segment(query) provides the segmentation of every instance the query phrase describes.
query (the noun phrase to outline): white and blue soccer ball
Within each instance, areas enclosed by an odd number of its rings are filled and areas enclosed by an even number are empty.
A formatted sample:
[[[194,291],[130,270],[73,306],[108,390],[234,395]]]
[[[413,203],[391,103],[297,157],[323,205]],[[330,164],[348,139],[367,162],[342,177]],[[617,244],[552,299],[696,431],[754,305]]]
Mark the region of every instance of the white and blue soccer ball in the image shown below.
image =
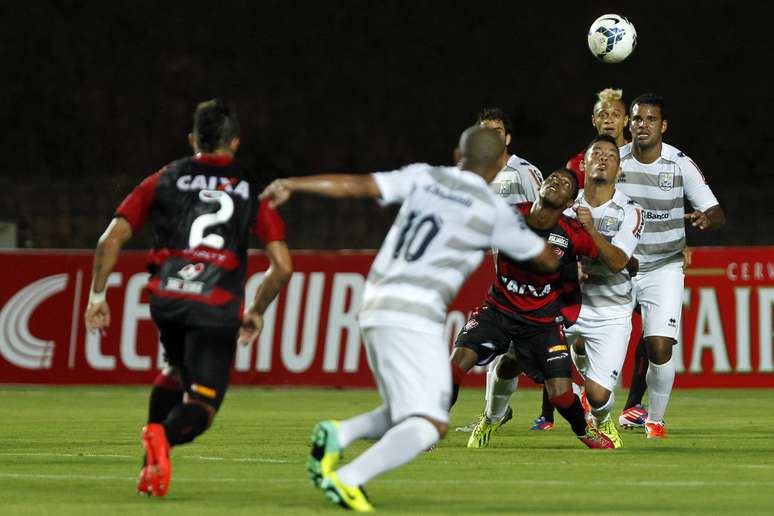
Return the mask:
[[[633,24],[624,17],[616,14],[605,14],[594,21],[589,30],[588,37],[588,46],[592,54],[598,59],[606,63],[619,63],[628,57],[636,47],[637,35]]]

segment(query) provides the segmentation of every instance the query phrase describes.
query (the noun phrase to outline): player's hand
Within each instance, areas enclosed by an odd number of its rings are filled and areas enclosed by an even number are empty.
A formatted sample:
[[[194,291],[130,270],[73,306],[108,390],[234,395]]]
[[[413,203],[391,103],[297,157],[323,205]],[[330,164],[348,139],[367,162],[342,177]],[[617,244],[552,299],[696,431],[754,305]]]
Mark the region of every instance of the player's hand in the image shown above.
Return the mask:
[[[268,199],[270,208],[275,208],[285,203],[290,197],[292,193],[289,187],[288,181],[285,179],[277,179],[268,185],[259,196],[260,200]]]
[[[109,327],[110,323],[110,311],[108,303],[103,301],[99,303],[89,303],[84,314],[85,327],[92,332],[100,332],[103,336],[105,333],[105,329]]]
[[[710,224],[710,220],[704,212],[700,211],[693,211],[695,212],[685,214],[684,218],[691,221],[693,227],[697,227],[701,230],[707,229]]]
[[[630,276],[631,277],[636,276],[639,270],[639,263],[637,259],[632,255],[626,265],[626,269]]]
[[[584,206],[579,206],[577,209],[577,220],[581,223],[583,227],[586,231],[590,231],[594,230],[593,218],[590,209]]]
[[[684,258],[683,269],[683,273],[690,267],[692,259],[692,249],[687,247],[683,249],[682,253]]]
[[[245,311],[243,316],[239,334],[238,342],[243,345],[250,345],[255,342],[262,330],[263,324],[263,315],[249,309]]]

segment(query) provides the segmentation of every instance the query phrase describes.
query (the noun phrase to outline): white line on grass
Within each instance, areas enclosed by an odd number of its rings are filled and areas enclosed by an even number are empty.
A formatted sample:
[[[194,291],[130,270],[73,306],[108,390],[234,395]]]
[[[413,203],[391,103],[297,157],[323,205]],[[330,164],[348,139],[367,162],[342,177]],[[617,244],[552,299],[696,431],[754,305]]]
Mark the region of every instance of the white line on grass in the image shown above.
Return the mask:
[[[660,481],[619,480],[589,481],[584,479],[572,480],[503,479],[467,479],[463,480],[453,479],[385,479],[380,482],[391,484],[419,484],[468,485],[476,484],[485,485],[514,485],[593,486],[607,487],[624,486],[649,487],[751,487],[755,486],[774,487],[774,481],[724,481],[688,480]],[[12,478],[36,480],[107,481],[136,482],[136,477],[88,475],[29,474],[24,473],[0,472],[0,478]],[[259,483],[289,484],[308,483],[308,479],[302,478],[275,478],[271,479],[261,478],[200,478],[174,477],[174,482],[243,483]]]
[[[101,454],[85,453],[81,453],[21,452],[0,452],[0,456],[37,457],[72,458],[81,458],[85,457],[92,458],[117,458],[136,459],[140,455]],[[295,463],[302,463],[302,461],[292,461],[280,459],[243,457],[230,458],[211,456],[186,456],[173,457],[179,459],[189,459],[214,462],[215,461],[245,462],[286,464]]]

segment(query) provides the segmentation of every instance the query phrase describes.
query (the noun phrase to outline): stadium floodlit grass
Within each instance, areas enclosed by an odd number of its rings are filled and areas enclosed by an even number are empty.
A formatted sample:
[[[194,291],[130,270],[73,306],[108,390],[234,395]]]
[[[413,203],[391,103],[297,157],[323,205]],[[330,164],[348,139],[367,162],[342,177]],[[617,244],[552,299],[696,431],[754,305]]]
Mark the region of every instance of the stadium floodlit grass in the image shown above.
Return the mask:
[[[329,505],[306,478],[305,467],[309,434],[314,423],[323,418],[350,416],[374,407],[379,398],[371,390],[280,389],[232,388],[212,429],[193,443],[173,450],[173,479],[169,495],[164,500],[135,495],[134,486],[141,458],[139,431],[145,416],[148,388],[110,387],[2,387],[0,393],[4,416],[0,439],[0,514],[229,514],[336,514],[342,510]],[[676,390],[668,412],[670,437],[664,441],[646,440],[642,433],[624,432],[624,450],[588,450],[579,443],[562,420],[547,434],[527,430],[539,410],[540,392],[533,390],[519,392],[513,401],[514,419],[495,436],[492,449],[466,450],[467,434],[451,432],[435,451],[423,454],[412,463],[372,481],[367,489],[378,511],[423,514],[581,513],[770,514],[774,495],[774,402],[770,390]],[[481,409],[481,390],[465,388],[453,415],[452,427],[468,423]],[[349,449],[348,457],[365,449],[365,441]]]

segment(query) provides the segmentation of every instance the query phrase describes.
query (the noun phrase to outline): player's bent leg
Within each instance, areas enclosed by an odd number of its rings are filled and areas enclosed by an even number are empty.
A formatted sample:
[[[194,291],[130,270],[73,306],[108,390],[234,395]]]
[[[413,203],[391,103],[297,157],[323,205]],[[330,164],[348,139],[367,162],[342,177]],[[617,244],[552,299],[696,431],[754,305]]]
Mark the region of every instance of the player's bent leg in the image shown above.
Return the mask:
[[[650,408],[645,425],[645,430],[648,438],[665,438],[667,433],[664,421],[664,415],[670,398],[675,376],[675,367],[672,357],[672,347],[675,341],[669,337],[657,336],[648,336],[645,341],[648,349],[649,363],[646,379],[649,389]]]
[[[623,443],[616,426],[610,415],[615,400],[614,393],[596,382],[592,378],[587,378],[585,388],[585,392],[590,408],[590,412],[593,424],[601,433],[609,438],[614,444],[616,448],[623,447]]]
[[[578,397],[571,390],[571,380],[568,376],[567,378],[552,378],[547,380],[546,383],[551,402],[559,412],[569,423],[573,431],[581,442],[590,448],[602,449],[616,447],[610,439],[599,432],[598,430],[588,426],[585,419],[585,414]]]
[[[447,431],[448,423],[427,415],[411,415],[387,431],[381,439],[362,454],[346,465],[324,478],[320,486],[329,501],[358,512],[371,512],[373,508],[362,486],[375,477],[409,462],[422,452],[435,444]]]
[[[508,403],[518,384],[518,376],[520,369],[515,359],[507,355],[503,355],[499,359],[498,364],[493,374],[492,391],[487,401],[485,410],[472,432],[467,443],[467,448],[484,448],[490,445],[494,433],[498,431],[502,426],[512,419],[513,413]]]
[[[450,409],[455,405],[458,398],[461,383],[465,376],[480,360],[478,353],[469,347],[457,346],[452,352],[450,359],[452,374],[452,395],[450,403]]]

